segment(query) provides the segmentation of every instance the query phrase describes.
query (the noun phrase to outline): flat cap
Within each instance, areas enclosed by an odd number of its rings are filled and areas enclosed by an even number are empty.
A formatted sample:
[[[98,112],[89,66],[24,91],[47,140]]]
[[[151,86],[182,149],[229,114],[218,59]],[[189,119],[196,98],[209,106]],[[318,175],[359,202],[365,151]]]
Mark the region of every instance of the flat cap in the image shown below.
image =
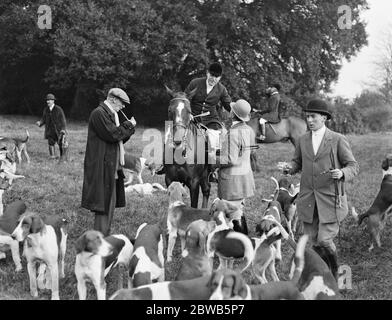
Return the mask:
[[[111,88],[108,93],[108,96],[112,96],[117,98],[123,101],[124,103],[129,104],[130,104],[130,100],[128,96],[125,92],[125,91],[119,88]]]
[[[55,96],[53,94],[49,93],[48,95],[47,93],[46,100],[56,100]]]

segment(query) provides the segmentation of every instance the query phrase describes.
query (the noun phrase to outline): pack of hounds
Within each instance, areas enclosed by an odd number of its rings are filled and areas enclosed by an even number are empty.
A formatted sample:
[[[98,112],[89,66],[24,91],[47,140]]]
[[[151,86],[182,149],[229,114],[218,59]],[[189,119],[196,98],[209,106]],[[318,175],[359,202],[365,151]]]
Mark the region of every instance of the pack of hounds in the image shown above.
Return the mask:
[[[108,298],[114,300],[259,300],[291,299],[296,300],[341,299],[338,284],[338,266],[333,264],[327,249],[307,246],[308,237],[302,234],[296,243],[294,236],[298,232],[296,206],[295,201],[299,191],[299,185],[290,184],[285,176],[278,181],[271,176],[276,188],[270,199],[262,199],[269,204],[258,218],[253,237],[233,230],[233,220],[238,218],[238,208],[228,201],[215,198],[209,209],[195,209],[187,205],[183,199],[189,196],[182,183],[174,182],[166,189],[157,184],[144,184],[141,177],[143,169],[147,168],[154,174],[154,165],[143,158],[137,158],[127,154],[126,169],[137,177],[138,184],[131,186],[132,176],[126,183],[129,192],[136,192],[141,195],[150,195],[157,190],[168,193],[168,211],[156,224],[144,223],[139,226],[134,238],[130,239],[124,234],[115,234],[105,237],[99,231],[89,230],[80,235],[76,241],[76,255],[74,271],[77,281],[78,298],[84,301],[87,297],[87,282],[93,283],[98,300],[107,299],[106,286],[107,275],[117,269],[117,291]],[[60,299],[59,279],[65,277],[64,259],[67,249],[68,221],[60,216],[42,216],[27,209],[25,204],[19,200],[10,204],[4,209],[0,197],[0,259],[6,258],[6,252],[11,252],[16,272],[23,270],[18,245],[23,243],[23,254],[26,258],[30,287],[30,294],[36,298],[40,289],[50,289],[52,300]],[[353,207],[351,211],[359,224],[367,218],[371,242],[370,251],[374,246],[381,247],[380,234],[388,215],[392,210],[392,153],[382,160],[383,178],[379,192],[369,210],[359,216]],[[0,138],[0,195],[11,187],[14,180],[24,178],[16,173],[16,162],[15,155],[18,142],[8,138]],[[292,250],[289,281],[280,281],[274,265],[282,260],[281,241],[286,241]],[[170,281],[165,280],[165,267],[172,262],[177,235],[181,243],[181,263],[175,278]],[[248,284],[242,274],[246,270],[252,271],[259,284]],[[268,283],[267,272],[272,280]]]

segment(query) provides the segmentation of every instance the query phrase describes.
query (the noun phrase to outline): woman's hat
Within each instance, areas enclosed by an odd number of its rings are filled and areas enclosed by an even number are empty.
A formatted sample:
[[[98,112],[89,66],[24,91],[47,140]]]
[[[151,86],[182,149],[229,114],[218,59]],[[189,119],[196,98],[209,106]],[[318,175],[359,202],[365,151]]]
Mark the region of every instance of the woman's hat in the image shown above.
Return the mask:
[[[240,119],[243,121],[249,121],[250,119],[251,106],[250,105],[246,100],[240,99],[235,102],[231,102],[230,104],[232,112]]]

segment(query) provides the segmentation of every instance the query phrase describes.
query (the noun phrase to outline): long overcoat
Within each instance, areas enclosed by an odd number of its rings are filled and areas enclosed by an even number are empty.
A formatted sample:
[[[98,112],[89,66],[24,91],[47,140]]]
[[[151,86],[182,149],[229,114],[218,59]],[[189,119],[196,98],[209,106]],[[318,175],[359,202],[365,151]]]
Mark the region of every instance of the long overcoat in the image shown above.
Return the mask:
[[[297,200],[297,209],[300,219],[307,223],[312,223],[314,210],[316,203],[318,208],[319,220],[322,223],[331,223],[343,220],[348,212],[347,198],[344,183],[351,180],[358,174],[359,168],[358,164],[353,155],[346,137],[327,128],[319,148],[315,156],[312,144],[312,135],[310,131],[305,134],[300,138],[296,148],[292,164],[291,175],[302,170],[300,185],[300,190]],[[330,174],[326,172],[333,168],[333,161],[336,168],[341,169],[344,175],[337,183],[338,190],[335,189],[335,183]],[[334,204],[339,193],[341,196],[341,207]]]
[[[110,198],[116,182],[116,207],[125,207],[124,175],[122,170],[119,166],[119,146],[118,142],[121,140],[125,143],[131,136],[135,130],[130,122],[123,122],[118,128],[115,124],[114,115],[103,102],[97,108],[93,110],[89,118],[87,142],[84,163],[84,177],[82,193],[82,207],[92,211],[105,212],[109,206]],[[116,180],[116,170],[118,178]]]

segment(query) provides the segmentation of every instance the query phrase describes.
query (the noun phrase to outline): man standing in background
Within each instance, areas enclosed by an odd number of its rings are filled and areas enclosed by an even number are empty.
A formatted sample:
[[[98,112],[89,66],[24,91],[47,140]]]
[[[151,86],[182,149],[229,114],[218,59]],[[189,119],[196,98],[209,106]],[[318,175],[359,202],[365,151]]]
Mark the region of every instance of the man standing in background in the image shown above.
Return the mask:
[[[36,121],[36,125],[40,127],[45,125],[44,138],[48,140],[49,149],[49,153],[50,159],[56,159],[55,150],[55,143],[59,144],[59,140],[60,136],[66,133],[66,120],[65,115],[62,108],[55,104],[56,97],[52,94],[47,94],[46,98],[47,106],[43,111],[43,115],[40,121]]]

